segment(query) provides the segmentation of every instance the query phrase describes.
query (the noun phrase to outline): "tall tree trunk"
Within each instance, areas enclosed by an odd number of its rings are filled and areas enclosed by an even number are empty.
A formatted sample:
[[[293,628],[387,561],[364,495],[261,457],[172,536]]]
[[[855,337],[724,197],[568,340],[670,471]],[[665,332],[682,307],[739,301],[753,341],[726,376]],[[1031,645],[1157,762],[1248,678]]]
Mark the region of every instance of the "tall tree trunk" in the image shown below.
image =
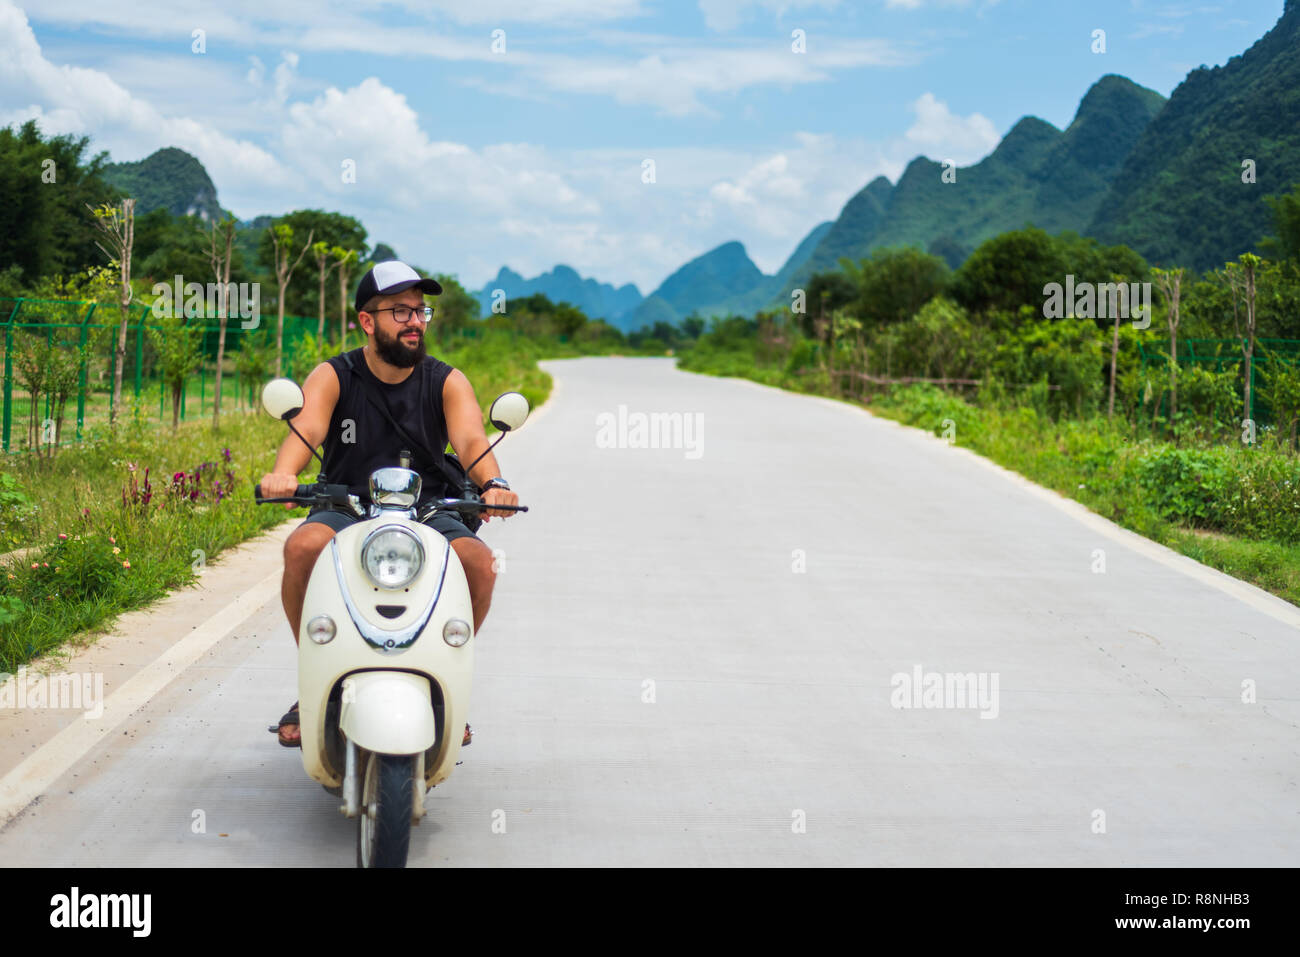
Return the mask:
[[[129,316],[129,302],[123,302],[120,306],[121,317],[116,345],[114,353],[114,377],[112,397],[110,405],[110,426],[115,426],[121,403],[121,394]]]
[[[173,432],[178,428],[181,400],[181,395],[183,384],[183,380],[179,383],[173,383],[172,388],[173,419],[172,424]]]
[[[223,223],[226,241],[221,273],[217,278],[221,285],[219,317],[219,329],[218,348],[216,360],[213,429],[216,430],[219,426],[222,399],[224,354],[229,311],[229,292],[234,226],[233,222]]]
[[[1253,420],[1252,391],[1253,356],[1255,341],[1255,272],[1254,265],[1248,262],[1245,270],[1246,324],[1248,335],[1245,360],[1245,418]]]
[[[342,263],[339,268],[339,334],[340,352],[346,351],[347,333],[346,329],[347,307],[346,295],[347,279],[347,272]]]
[[[1107,421],[1113,420],[1117,375],[1117,366],[1119,343],[1120,310],[1117,309],[1113,331],[1111,364],[1109,380],[1109,391]]]
[[[285,310],[285,296],[287,283],[281,282],[279,286],[279,291],[277,308],[278,314],[276,346],[276,377],[283,376],[282,368],[283,338]]]
[[[1170,379],[1171,401],[1171,419],[1176,416],[1177,408],[1177,321],[1174,321],[1171,328],[1170,349]]]
[[[317,336],[318,344],[323,344],[325,331],[325,298],[326,270],[322,260],[319,269],[318,308],[318,329]]]

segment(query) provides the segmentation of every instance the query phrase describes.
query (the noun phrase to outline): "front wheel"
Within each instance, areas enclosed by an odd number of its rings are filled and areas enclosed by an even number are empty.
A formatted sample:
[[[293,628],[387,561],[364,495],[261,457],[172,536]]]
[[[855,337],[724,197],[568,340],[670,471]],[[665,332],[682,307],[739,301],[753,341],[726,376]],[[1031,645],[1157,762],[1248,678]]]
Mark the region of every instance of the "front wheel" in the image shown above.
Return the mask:
[[[413,808],[415,756],[396,756],[370,753],[367,760],[362,792],[362,800],[358,821],[357,866],[363,868],[404,868],[407,861]]]

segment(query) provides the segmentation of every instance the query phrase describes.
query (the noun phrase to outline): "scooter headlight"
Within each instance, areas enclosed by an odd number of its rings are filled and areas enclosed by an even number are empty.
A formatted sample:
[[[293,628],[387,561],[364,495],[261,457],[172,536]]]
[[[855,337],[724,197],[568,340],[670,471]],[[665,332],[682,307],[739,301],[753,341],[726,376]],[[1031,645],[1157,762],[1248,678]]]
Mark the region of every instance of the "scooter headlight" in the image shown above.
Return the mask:
[[[416,578],[422,568],[424,555],[420,540],[411,532],[398,526],[388,526],[377,530],[366,539],[361,551],[362,565],[368,576],[377,586],[390,589],[404,587]]]

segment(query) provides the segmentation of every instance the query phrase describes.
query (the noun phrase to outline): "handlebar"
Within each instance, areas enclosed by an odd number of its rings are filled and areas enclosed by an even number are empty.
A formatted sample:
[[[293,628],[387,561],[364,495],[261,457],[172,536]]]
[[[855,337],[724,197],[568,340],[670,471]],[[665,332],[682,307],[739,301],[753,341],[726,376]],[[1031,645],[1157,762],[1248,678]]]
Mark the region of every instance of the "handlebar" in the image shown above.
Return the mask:
[[[293,496],[271,498],[263,497],[260,482],[254,487],[254,497],[257,504],[291,503],[307,506],[333,506],[348,509],[360,513],[360,499],[349,492],[348,486],[336,484],[299,484]],[[526,506],[491,505],[477,498],[443,498],[428,503],[419,510],[417,520],[422,521],[441,510],[463,510],[467,509],[526,512],[530,509]]]
[[[349,504],[349,491],[347,485],[327,484],[298,484],[293,496],[272,498],[263,497],[260,482],[254,488],[255,501],[259,504],[296,502],[303,505],[316,504],[324,499],[326,504],[335,504],[345,506]]]

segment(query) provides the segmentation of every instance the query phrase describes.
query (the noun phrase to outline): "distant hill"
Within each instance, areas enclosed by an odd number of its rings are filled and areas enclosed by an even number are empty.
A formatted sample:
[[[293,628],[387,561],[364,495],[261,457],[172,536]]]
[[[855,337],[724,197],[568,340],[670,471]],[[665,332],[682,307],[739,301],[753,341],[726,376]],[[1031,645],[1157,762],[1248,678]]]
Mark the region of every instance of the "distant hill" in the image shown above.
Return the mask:
[[[1183,265],[1202,270],[1216,267],[1250,249],[1271,232],[1272,217],[1263,197],[1288,192],[1300,174],[1300,0],[1288,0],[1282,16],[1272,29],[1245,52],[1221,67],[1196,69],[1176,88],[1163,111],[1142,133],[1087,230],[1105,243],[1126,243],[1160,266]],[[1255,160],[1257,183],[1242,183],[1243,160]]]
[[[542,293],[554,302],[567,302],[581,310],[588,318],[603,319],[620,329],[629,329],[624,323],[642,301],[642,295],[635,285],[630,283],[617,287],[588,278],[584,279],[570,266],[558,265],[549,271],[528,280],[504,265],[495,279],[487,283],[477,295],[483,316],[490,315],[494,289],[502,289],[508,299]]]
[[[164,207],[174,216],[195,215],[208,222],[220,219],[222,214],[214,184],[197,158],[179,148],[169,147],[158,150],[141,161],[108,164],[104,174],[105,180],[137,200],[137,212],[142,214]]]
[[[736,241],[727,242],[690,261],[670,275],[638,308],[630,318],[629,328],[639,328],[660,321],[675,323],[695,312],[704,317],[731,314],[749,314],[763,307],[804,263],[833,225],[826,221],[814,228],[799,244],[780,270],[773,276],[764,275],[748,256],[743,245]]]
[[[806,282],[814,272],[836,270],[840,257],[862,259],[879,247],[913,245],[929,250],[955,264],[984,240],[1031,223],[1052,233],[1068,229],[1083,232],[1095,216],[1128,154],[1165,103],[1162,95],[1113,74],[1100,79],[1083,97],[1073,122],[1064,132],[1032,115],[1019,120],[990,155],[973,166],[956,169],[956,182],[943,182],[943,164],[924,157],[913,159],[895,186],[879,176],[851,198],[804,265],[779,289],[772,304],[787,302],[790,290]]]

